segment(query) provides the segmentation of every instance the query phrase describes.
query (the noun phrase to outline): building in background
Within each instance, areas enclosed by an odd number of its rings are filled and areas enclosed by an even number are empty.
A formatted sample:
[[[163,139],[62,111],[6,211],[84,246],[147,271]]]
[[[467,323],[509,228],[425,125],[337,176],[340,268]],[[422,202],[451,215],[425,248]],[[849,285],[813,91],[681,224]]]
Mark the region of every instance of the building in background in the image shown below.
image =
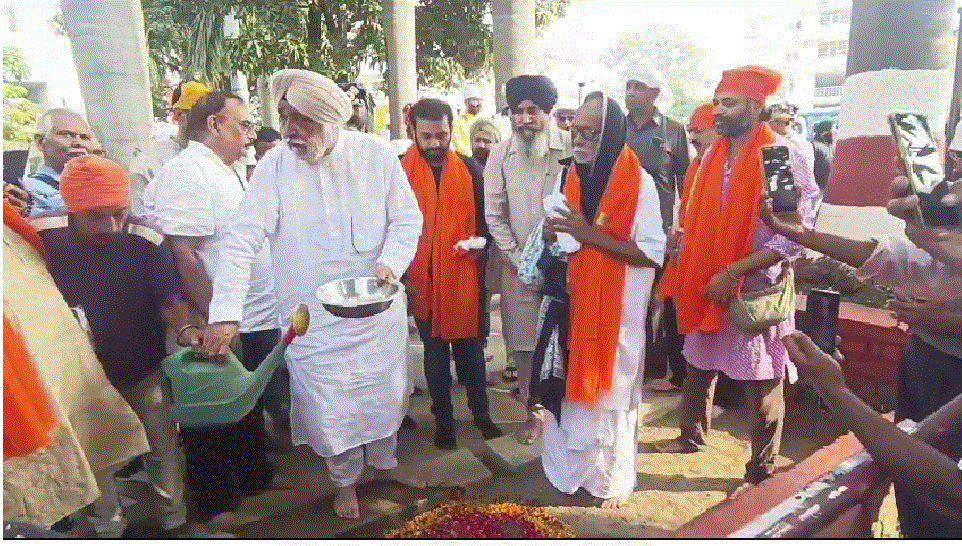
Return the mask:
[[[836,108],[840,106],[843,85],[845,80],[852,0],[818,0],[818,26],[816,58],[814,76],[814,97],[813,106],[817,108]]]
[[[789,4],[775,4],[759,6],[746,22],[744,45],[744,59],[746,64],[759,64],[778,69],[783,75],[783,86],[771,97],[770,102],[790,101],[805,111],[814,107],[816,58],[819,31],[818,0],[800,0]]]
[[[4,43],[15,46],[21,53],[29,68],[29,77],[21,85],[29,91],[28,99],[44,108],[66,107],[84,113],[85,107],[78,81],[69,38],[61,33],[59,23],[61,11],[59,0],[4,0],[4,22],[5,32]]]

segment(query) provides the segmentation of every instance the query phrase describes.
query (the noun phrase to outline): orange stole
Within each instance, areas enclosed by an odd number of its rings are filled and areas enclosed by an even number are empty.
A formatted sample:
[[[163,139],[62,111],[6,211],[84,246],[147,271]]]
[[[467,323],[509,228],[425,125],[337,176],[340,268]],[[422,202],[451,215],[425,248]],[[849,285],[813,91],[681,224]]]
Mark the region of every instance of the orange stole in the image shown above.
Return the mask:
[[[570,310],[569,359],[566,387],[568,399],[585,404],[593,404],[600,393],[610,392],[621,328],[622,308],[627,266],[624,262],[599,249],[586,245],[568,258],[568,271],[570,287]],[[636,155],[626,145],[613,167],[608,183],[593,220],[593,228],[619,240],[630,241],[638,201],[641,173]],[[568,202],[580,208],[582,193],[581,181],[573,164],[568,170],[565,186],[565,192]]]
[[[725,323],[725,307],[711,302],[703,295],[702,290],[712,277],[733,262],[745,257],[750,250],[758,216],[758,203],[764,180],[759,148],[775,142],[775,136],[766,123],[758,123],[749,136],[732,167],[727,192],[727,203],[722,207],[722,185],[730,140],[723,136],[711,147],[689,193],[684,220],[685,231],[683,243],[672,275],[665,275],[662,293],[673,297],[676,304],[679,332],[685,335],[696,328],[709,333],[719,330]]]
[[[4,313],[3,323],[3,459],[26,455],[51,444],[50,433],[57,422],[50,408],[48,398],[19,333],[12,326]]]
[[[418,201],[423,218],[423,226],[416,254],[407,272],[408,282],[416,292],[412,295],[414,316],[421,321],[432,320],[432,336],[448,341],[477,337],[479,333],[479,290],[476,253],[469,253],[461,257],[455,256],[454,245],[461,240],[476,236],[475,199],[472,177],[463,160],[450,150],[446,154],[440,182],[436,184],[433,172],[416,146],[412,146],[402,159],[402,164]]]
[[[51,443],[50,433],[57,422],[51,410],[48,398],[21,337],[3,314],[3,460],[31,453]],[[4,200],[4,223],[34,247],[42,257],[46,258],[43,244],[36,230],[16,212],[10,203]]]
[[[688,200],[694,180],[701,163],[701,156],[696,156],[691,162],[685,176],[683,191],[680,201],[678,212],[678,227],[683,232]],[[657,288],[658,295],[662,298],[670,297],[674,288],[674,276],[676,275],[677,263],[677,255],[668,260],[663,271],[662,279]]]

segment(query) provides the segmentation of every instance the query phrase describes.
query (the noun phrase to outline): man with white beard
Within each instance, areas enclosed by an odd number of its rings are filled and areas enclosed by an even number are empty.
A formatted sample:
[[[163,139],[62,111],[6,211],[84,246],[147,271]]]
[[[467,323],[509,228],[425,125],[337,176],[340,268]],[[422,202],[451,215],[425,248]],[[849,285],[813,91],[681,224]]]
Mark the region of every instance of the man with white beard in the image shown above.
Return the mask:
[[[518,381],[518,394],[528,409],[528,418],[518,440],[529,445],[541,434],[543,411],[537,401],[529,397],[531,366],[541,298],[535,287],[523,285],[518,276],[519,259],[527,239],[544,217],[543,199],[551,193],[561,167],[559,161],[571,155],[571,141],[569,133],[560,130],[549,118],[559,94],[550,79],[542,75],[519,75],[506,82],[506,98],[509,106],[512,129],[512,136],[491,150],[484,172],[485,198],[485,213],[490,233],[503,256],[500,287],[502,324],[508,358],[507,379],[513,372]]]
[[[411,389],[406,363],[407,329],[406,304],[403,298],[380,314],[368,318],[342,319],[327,312],[314,295],[319,286],[337,279],[372,276],[384,281],[401,278],[415,254],[423,220],[415,196],[390,145],[375,136],[342,129],[352,114],[351,100],[332,80],[310,71],[289,69],[277,72],[272,79],[273,96],[277,97],[285,141],[267,153],[259,163],[221,254],[210,307],[210,322],[204,337],[204,351],[211,356],[224,355],[237,329],[251,261],[266,239],[270,241],[280,316],[289,316],[300,302],[308,305],[312,317],[308,333],[292,342],[286,354],[291,383],[291,423],[293,444],[308,444],[325,462],[336,489],[335,512],[342,518],[360,517],[355,485],[367,464],[406,485],[424,487],[411,473],[399,467],[396,457],[397,431],[406,412]]]

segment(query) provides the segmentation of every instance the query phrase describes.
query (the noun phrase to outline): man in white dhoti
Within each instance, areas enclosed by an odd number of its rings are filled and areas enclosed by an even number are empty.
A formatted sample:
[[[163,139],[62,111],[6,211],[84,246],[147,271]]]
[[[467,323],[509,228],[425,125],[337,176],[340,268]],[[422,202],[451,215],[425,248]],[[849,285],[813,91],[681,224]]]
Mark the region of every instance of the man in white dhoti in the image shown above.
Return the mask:
[[[211,355],[224,354],[238,327],[251,261],[266,239],[270,241],[280,316],[289,316],[300,302],[308,305],[312,320],[307,335],[296,339],[285,353],[291,382],[291,423],[293,444],[307,444],[324,459],[336,489],[335,510],[339,517],[359,518],[355,485],[366,464],[389,473],[392,479],[409,485],[424,486],[399,467],[395,457],[396,433],[405,414],[411,389],[406,362],[407,330],[406,304],[402,299],[377,316],[346,320],[332,315],[316,300],[316,288],[332,280],[372,275],[383,280],[400,278],[415,254],[422,221],[416,198],[390,145],[374,136],[342,129],[354,110],[348,97],[333,81],[316,73],[293,69],[276,72],[272,81],[286,140],[265,155],[258,165],[224,247],[216,275],[204,350]]]
[[[536,399],[529,396],[532,354],[534,350],[540,297],[535,289],[520,282],[518,275],[519,257],[527,239],[544,217],[543,200],[552,190],[561,168],[559,161],[571,154],[570,136],[550,122],[550,113],[557,100],[557,91],[550,79],[541,75],[520,75],[509,80],[506,85],[506,96],[510,109],[512,133],[509,139],[493,147],[487,161],[484,174],[485,196],[485,215],[489,230],[499,251],[500,305],[503,331],[508,361],[504,379],[518,379],[517,395],[528,407],[528,417],[518,440],[529,445],[541,434],[542,412],[538,407]]]
[[[638,160],[625,143],[625,116],[615,101],[599,92],[589,94],[573,120],[573,161],[569,161],[559,177],[558,186],[570,208],[545,221],[546,240],[553,241],[556,234],[569,233],[581,247],[568,255],[557,252],[556,245],[546,245],[538,262],[545,279],[541,321],[534,357],[534,388],[551,415],[545,418],[542,461],[546,476],[557,489],[570,494],[582,488],[601,500],[603,508],[618,508],[634,489],[637,413],[643,374],[646,315],[656,268],[662,264],[666,239],[661,224],[659,199],[653,178],[639,166]]]

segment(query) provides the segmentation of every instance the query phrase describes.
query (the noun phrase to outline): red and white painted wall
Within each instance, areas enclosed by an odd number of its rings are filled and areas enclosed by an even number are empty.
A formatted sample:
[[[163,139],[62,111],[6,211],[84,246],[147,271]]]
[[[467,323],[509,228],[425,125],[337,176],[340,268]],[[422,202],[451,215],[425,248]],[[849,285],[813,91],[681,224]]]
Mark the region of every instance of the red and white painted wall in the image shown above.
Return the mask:
[[[879,234],[903,234],[904,223],[886,213],[885,206],[889,197],[889,187],[897,172],[895,145],[889,129],[887,113],[894,110],[910,110],[925,113],[944,150],[944,129],[951,98],[952,74],[950,70],[904,70],[889,69],[859,73],[848,77],[844,85],[831,174],[825,197],[818,213],[817,229],[838,235],[863,240]]]

